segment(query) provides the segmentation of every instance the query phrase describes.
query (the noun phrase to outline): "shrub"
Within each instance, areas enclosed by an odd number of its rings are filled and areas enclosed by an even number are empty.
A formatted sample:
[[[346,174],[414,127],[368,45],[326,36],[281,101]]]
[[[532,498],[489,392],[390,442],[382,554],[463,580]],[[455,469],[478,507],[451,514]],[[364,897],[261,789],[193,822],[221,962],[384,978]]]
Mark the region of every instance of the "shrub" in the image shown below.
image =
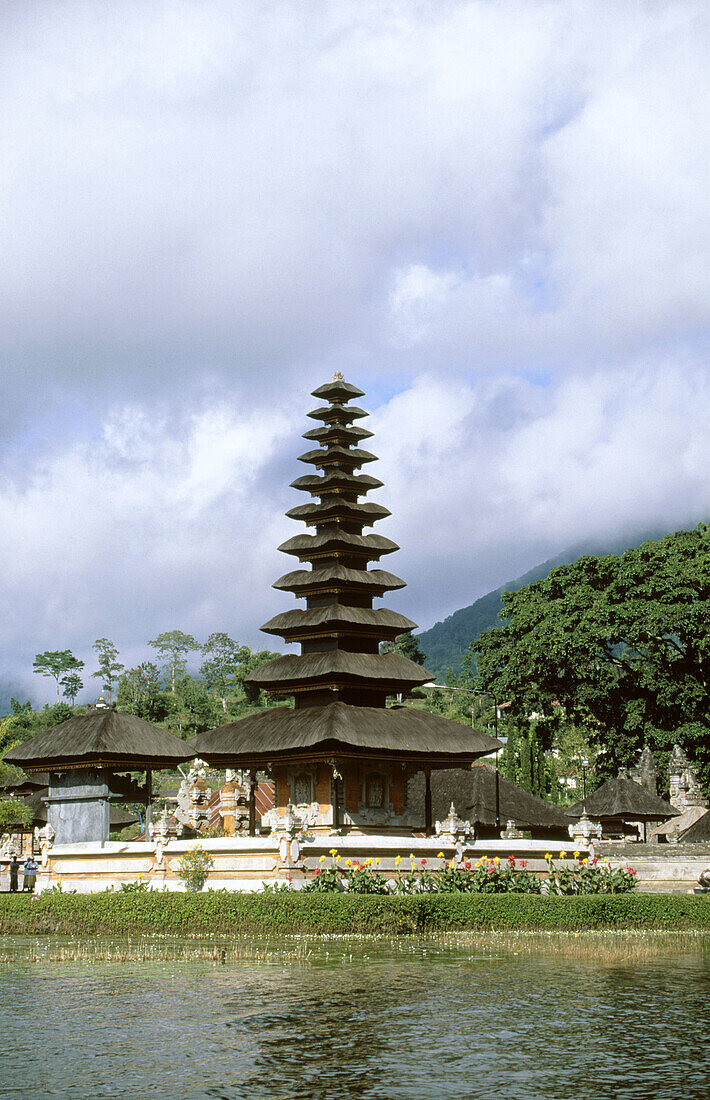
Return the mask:
[[[210,868],[214,865],[211,856],[199,844],[190,849],[181,857],[178,867],[178,877],[185,882],[187,890],[191,892],[198,892],[202,890]]]

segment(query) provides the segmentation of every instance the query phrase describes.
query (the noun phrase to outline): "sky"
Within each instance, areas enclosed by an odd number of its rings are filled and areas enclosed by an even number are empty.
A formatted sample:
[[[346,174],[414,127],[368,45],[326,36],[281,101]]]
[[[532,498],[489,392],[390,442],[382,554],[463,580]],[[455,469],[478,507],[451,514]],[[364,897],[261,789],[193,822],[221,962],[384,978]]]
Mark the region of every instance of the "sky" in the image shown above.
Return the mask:
[[[0,364],[0,692],[51,702],[54,683],[31,673],[35,653],[68,648],[87,662],[85,701],[98,693],[92,642],[109,636],[127,666],[155,656],[146,642],[164,630],[182,629],[201,639],[220,630],[256,647],[275,647],[258,626],[294,600],[270,587],[293,563],[275,548],[299,529],[283,512],[304,500],[288,483],[300,474],[311,391],[338,370],[363,390],[382,489],[372,496],[393,512],[377,529],[402,546],[385,564],[409,583],[387,601],[426,628],[491,589],[580,541],[693,525],[710,512],[710,217],[710,7],[705,0],[352,0],[276,0],[268,4],[213,0],[15,1],[0,10]]]

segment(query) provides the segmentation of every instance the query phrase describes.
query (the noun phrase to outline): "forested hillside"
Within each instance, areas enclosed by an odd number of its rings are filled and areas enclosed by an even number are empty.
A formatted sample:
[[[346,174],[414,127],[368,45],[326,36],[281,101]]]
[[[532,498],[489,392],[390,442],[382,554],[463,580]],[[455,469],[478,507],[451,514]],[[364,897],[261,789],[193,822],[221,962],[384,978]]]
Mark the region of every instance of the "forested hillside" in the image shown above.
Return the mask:
[[[484,631],[500,625],[499,614],[503,606],[502,595],[504,591],[516,591],[526,585],[544,579],[555,566],[570,564],[585,555],[621,554],[627,549],[637,546],[649,539],[658,540],[669,532],[655,529],[645,531],[634,537],[602,543],[598,541],[577,545],[538,565],[523,575],[486,594],[470,605],[455,612],[444,620],[418,635],[419,645],[426,657],[426,667],[439,679],[445,677],[449,668],[456,674],[460,673],[462,658],[469,644]]]

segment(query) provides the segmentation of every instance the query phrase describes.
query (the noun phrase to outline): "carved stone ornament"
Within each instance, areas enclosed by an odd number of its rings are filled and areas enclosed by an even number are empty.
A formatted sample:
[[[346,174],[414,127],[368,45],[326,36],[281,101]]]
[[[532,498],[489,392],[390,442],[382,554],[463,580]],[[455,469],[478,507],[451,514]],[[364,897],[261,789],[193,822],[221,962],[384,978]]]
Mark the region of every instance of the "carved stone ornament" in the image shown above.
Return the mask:
[[[584,813],[579,820],[568,826],[568,831],[571,837],[576,844],[587,847],[595,841],[601,841],[602,835],[602,827],[600,823],[591,821]]]
[[[709,867],[702,871],[698,879],[700,886],[706,889],[710,889],[710,867]]]
[[[55,831],[51,824],[47,823],[43,828],[35,827],[34,832],[35,841],[39,844],[41,853],[41,864],[43,868],[46,868],[49,856],[49,852],[54,843]]]
[[[508,819],[506,823],[506,828],[501,833],[501,839],[518,839],[523,838],[524,835],[523,830],[519,829],[516,824],[512,819]]]
[[[465,838],[472,838],[473,834],[471,823],[467,820],[462,819],[458,817],[453,801],[452,800],[448,816],[443,822],[437,821],[435,824],[436,835],[450,844],[455,845],[457,840]]]

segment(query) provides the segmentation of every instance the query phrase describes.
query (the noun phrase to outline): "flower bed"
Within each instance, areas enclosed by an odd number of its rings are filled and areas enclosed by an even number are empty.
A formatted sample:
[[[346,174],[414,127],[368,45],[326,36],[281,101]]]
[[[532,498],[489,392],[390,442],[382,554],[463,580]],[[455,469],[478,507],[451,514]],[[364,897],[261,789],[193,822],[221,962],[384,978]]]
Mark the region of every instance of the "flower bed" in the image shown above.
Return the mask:
[[[517,861],[511,854],[504,862],[498,857],[458,862],[439,853],[436,864],[429,864],[426,859],[418,859],[410,852],[409,867],[400,855],[396,857],[397,875],[388,877],[379,868],[380,858],[362,860],[344,859],[334,847],[330,852],[330,864],[325,855],[320,857],[320,866],[302,889],[306,892],[394,895],[432,893],[499,893],[576,895],[581,894],[616,894],[628,892],[636,886],[636,874],[632,867],[613,867],[609,862],[583,858],[575,851],[573,863],[561,852],[557,865],[550,853],[546,853],[549,877],[543,880],[527,869],[527,860]]]

